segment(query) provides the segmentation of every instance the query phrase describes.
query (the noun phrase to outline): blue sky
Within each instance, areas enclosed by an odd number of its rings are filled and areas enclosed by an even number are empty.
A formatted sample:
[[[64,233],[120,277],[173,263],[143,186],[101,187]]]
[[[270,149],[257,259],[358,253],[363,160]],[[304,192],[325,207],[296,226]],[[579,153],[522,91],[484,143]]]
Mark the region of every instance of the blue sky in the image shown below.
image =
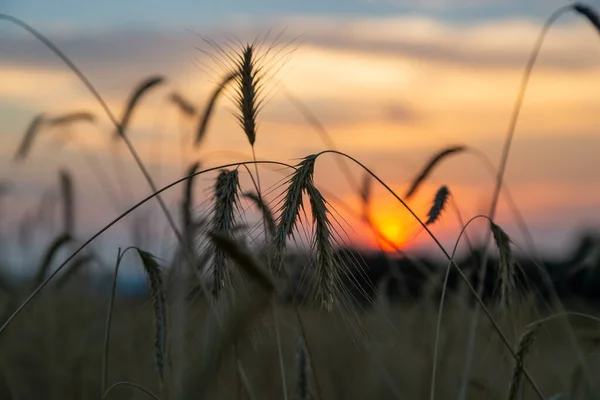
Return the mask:
[[[97,1],[62,0],[56,1],[34,0],[27,1],[13,0],[3,0],[0,8],[2,12],[9,13],[36,24],[66,24],[70,26],[120,27],[132,24],[151,25],[192,26],[225,20],[235,16],[273,16],[294,14],[352,16],[387,16],[391,14],[414,13],[425,13],[434,17],[457,21],[466,21],[513,17],[545,18],[550,10],[557,5],[565,3],[558,0],[505,1],[467,0],[343,0],[333,1],[313,0],[291,1],[270,0],[254,1],[239,0],[213,1],[186,0],[174,1],[152,0],[135,0],[123,1],[115,0]]]

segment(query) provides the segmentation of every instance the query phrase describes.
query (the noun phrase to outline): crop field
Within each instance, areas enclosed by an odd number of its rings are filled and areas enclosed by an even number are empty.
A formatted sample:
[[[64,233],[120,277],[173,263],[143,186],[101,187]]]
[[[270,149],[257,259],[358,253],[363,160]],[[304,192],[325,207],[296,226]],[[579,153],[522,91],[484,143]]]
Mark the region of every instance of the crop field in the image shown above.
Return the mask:
[[[447,159],[478,151],[466,145],[439,144],[439,150],[424,161],[404,192],[398,192],[358,158],[339,150],[325,128],[301,99],[286,93],[311,130],[318,132],[325,148],[295,160],[260,160],[261,113],[272,89],[278,65],[294,55],[292,46],[277,40],[229,41],[225,46],[205,37],[206,53],[214,63],[218,80],[202,104],[194,104],[174,90],[167,103],[195,124],[191,134],[177,137],[182,147],[199,148],[214,132],[210,124],[221,102],[233,103],[237,132],[253,158],[205,168],[202,159],[189,161],[181,178],[161,187],[128,134],[134,113],[169,77],[159,75],[144,77],[132,91],[120,116],[111,110],[86,73],[51,41],[25,22],[1,13],[0,19],[34,36],[70,71],[102,108],[104,116],[77,109],[59,116],[41,112],[25,127],[12,162],[26,165],[48,131],[69,129],[76,135],[80,126],[108,117],[114,140],[124,151],[111,150],[117,170],[122,157],[133,158],[138,171],[122,171],[115,184],[93,154],[83,154],[107,196],[118,202],[129,187],[125,175],[141,180],[151,194],[134,200],[92,236],[80,233],[81,220],[102,213],[77,198],[78,180],[65,159],[52,196],[41,198],[35,211],[0,208],[1,215],[20,215],[18,226],[2,230],[0,252],[41,248],[39,260],[24,273],[15,274],[11,257],[0,257],[0,399],[236,399],[332,400],[337,399],[508,399],[579,400],[600,398],[600,302],[600,233],[584,232],[573,248],[565,248],[558,257],[539,255],[524,217],[503,181],[523,99],[545,36],[560,15],[572,12],[600,34],[600,18],[593,8],[578,2],[553,12],[531,51],[516,98],[498,166],[479,152],[492,178],[492,195],[484,213],[466,219],[449,185],[440,185],[424,214],[408,205],[436,169],[443,169]],[[386,191],[416,224],[418,234],[437,247],[436,257],[396,242],[373,219],[373,190]],[[323,158],[332,162],[327,172],[354,187],[358,208],[349,206],[315,181]],[[459,221],[462,228],[453,248],[443,245],[431,228],[444,217]],[[505,200],[519,225],[522,242],[515,241],[495,218],[500,198]],[[356,217],[364,231],[376,238],[377,249],[354,244],[342,212]],[[126,226],[131,235],[121,246],[96,246],[118,226]],[[162,242],[147,238],[154,217],[167,222]],[[11,177],[3,175],[0,190],[1,197],[11,197]],[[143,281],[122,279],[123,270],[138,269]],[[480,236],[469,230],[471,223],[486,227]],[[157,217],[143,212],[148,204],[156,205]],[[208,190],[198,190],[199,180],[210,183]],[[176,202],[166,200],[166,194],[177,193]],[[458,252],[459,244],[469,251]]]

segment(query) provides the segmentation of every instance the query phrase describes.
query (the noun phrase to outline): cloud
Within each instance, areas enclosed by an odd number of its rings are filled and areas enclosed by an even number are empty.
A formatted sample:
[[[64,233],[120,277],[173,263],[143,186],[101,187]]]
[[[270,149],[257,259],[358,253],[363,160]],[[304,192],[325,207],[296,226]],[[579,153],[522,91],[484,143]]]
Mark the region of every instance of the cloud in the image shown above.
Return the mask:
[[[288,26],[281,39],[284,44],[303,32],[299,45],[268,87],[269,99],[259,117],[259,131],[256,144],[258,158],[293,162],[326,146],[281,91],[283,87],[302,100],[325,126],[338,148],[365,162],[393,186],[402,189],[435,151],[447,145],[465,143],[478,148],[496,162],[506,133],[507,124],[527,56],[541,26],[537,22],[519,19],[457,24],[416,15],[378,18],[305,17],[236,21],[236,25],[202,33],[222,42],[227,30],[245,40],[272,26],[275,33]],[[507,178],[516,199],[538,221],[561,208],[563,221],[569,218],[564,209],[594,211],[599,200],[596,156],[599,99],[594,82],[600,82],[600,51],[597,34],[587,24],[572,18],[551,30],[530,81],[509,160]],[[56,33],[56,43],[87,73],[118,117],[134,86],[152,73],[166,74],[169,83],[145,97],[131,122],[131,137],[144,160],[157,168],[162,163],[166,164],[160,175],[163,183],[180,176],[183,169],[179,134],[194,135],[198,119],[184,120],[165,99],[172,90],[178,90],[200,110],[206,103],[219,73],[207,68],[216,65],[194,46],[211,48],[193,33],[146,29]],[[97,129],[75,132],[86,150],[112,165],[109,140],[112,129],[98,105],[77,79],[47,50],[25,35],[15,34],[0,42],[0,105],[3,127],[5,148],[14,149],[31,116],[42,111],[54,114],[87,108],[103,117]],[[189,160],[200,159],[206,166],[251,157],[247,139],[228,110],[234,104],[227,98],[220,99],[203,148],[192,148],[190,139],[183,143]],[[432,177],[431,186],[421,194],[424,202],[441,183],[448,183],[467,209],[475,213],[494,182],[477,158],[461,156],[447,162]],[[76,153],[74,145],[60,151],[48,146],[52,139],[42,137],[35,147],[27,178],[47,177],[54,168]],[[341,197],[353,196],[332,155],[319,160],[316,178],[319,184]],[[128,157],[125,166],[130,173],[132,193],[147,193],[147,188]],[[281,175],[267,170],[263,179],[265,188],[280,183]],[[88,168],[79,159],[76,171]],[[363,171],[352,167],[358,178]]]

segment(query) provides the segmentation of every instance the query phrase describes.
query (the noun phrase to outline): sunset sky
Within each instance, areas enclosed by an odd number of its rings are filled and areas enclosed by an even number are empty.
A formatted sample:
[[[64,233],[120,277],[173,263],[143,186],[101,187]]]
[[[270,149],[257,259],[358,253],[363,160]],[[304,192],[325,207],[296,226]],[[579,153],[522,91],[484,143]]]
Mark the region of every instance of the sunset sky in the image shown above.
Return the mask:
[[[146,0],[83,2],[79,0],[29,1],[0,1],[0,11],[21,18],[46,34],[85,72],[119,118],[134,86],[151,75],[163,74],[169,81],[145,97],[131,122],[130,136],[160,187],[181,176],[193,161],[200,160],[204,168],[251,158],[251,148],[231,112],[234,104],[226,98],[221,99],[203,146],[197,149],[190,144],[200,118],[185,119],[167,98],[175,89],[201,110],[220,77],[220,67],[200,50],[214,51],[199,34],[225,45],[228,37],[247,41],[268,34],[265,47],[279,35],[285,48],[272,64],[266,105],[259,116],[256,157],[295,164],[299,158],[326,148],[320,137],[284,95],[287,89],[309,107],[329,132],[338,149],[362,161],[401,195],[428,159],[445,146],[464,144],[481,151],[497,166],[512,107],[527,58],[544,21],[562,1],[429,0],[267,1],[172,1]],[[0,160],[3,179],[12,182],[11,192],[3,198],[3,235],[14,235],[21,216],[36,209],[43,193],[57,186],[60,167],[72,171],[77,189],[79,231],[83,240],[150,191],[123,145],[110,139],[114,131],[102,110],[74,75],[46,48],[15,26],[4,22],[0,29]],[[588,22],[570,12],[561,17],[548,35],[530,81],[509,160],[506,182],[540,249],[555,252],[568,249],[579,230],[600,224],[600,36]],[[410,204],[424,220],[437,188],[447,184],[464,220],[487,211],[494,178],[475,151],[444,160]],[[340,226],[355,243],[374,243],[370,234],[344,207],[359,211],[359,199],[331,154],[318,160],[315,181],[335,210]],[[433,248],[431,241],[388,193],[374,183],[372,209],[380,229],[400,245]],[[13,155],[31,119],[40,112],[54,116],[77,110],[89,110],[99,115],[97,124],[74,124],[69,131],[41,131],[25,163],[13,163]],[[89,164],[94,161],[109,175],[116,192],[120,186],[115,171],[115,154],[121,154],[121,200],[114,205]],[[451,250],[460,226],[451,206],[432,229]],[[142,209],[154,214],[149,223],[153,237],[165,233],[164,249],[172,248],[176,243],[154,201]],[[500,200],[497,220],[521,247],[525,243],[506,201]],[[274,201],[287,170],[261,166],[262,187],[276,190],[266,198]],[[111,252],[127,241],[126,230],[129,218],[99,240]],[[214,173],[201,177],[196,195],[198,212],[205,206]],[[174,205],[183,189],[180,185],[165,196]],[[360,169],[348,163],[358,184],[364,177]],[[246,171],[242,171],[244,189],[251,189]],[[182,152],[181,134],[188,135]],[[587,2],[600,10],[600,1]]]

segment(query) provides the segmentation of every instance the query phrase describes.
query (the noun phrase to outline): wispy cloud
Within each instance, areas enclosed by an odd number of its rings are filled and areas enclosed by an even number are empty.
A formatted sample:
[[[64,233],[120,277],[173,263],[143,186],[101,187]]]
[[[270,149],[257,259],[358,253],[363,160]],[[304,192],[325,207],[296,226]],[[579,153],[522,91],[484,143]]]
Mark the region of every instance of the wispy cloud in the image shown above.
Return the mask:
[[[260,119],[257,147],[258,158],[294,159],[322,149],[323,143],[278,89],[285,87],[306,103],[325,126],[340,148],[357,156],[398,188],[403,188],[432,153],[445,145],[460,143],[473,145],[497,161],[525,60],[540,29],[540,23],[523,19],[458,24],[415,15],[379,18],[356,18],[295,16],[260,20],[241,20],[234,26],[199,32],[223,43],[226,31],[242,40],[255,38],[258,32],[283,32],[282,43],[289,43],[301,33],[300,44],[278,73]],[[600,82],[600,42],[597,34],[583,20],[568,19],[550,32],[537,64],[526,97],[507,174],[515,198],[539,221],[565,203],[575,209],[598,210],[598,161],[592,149],[598,148],[596,115],[600,102],[594,82]],[[142,78],[158,73],[168,76],[168,84],[145,98],[133,118],[130,134],[148,162],[168,165],[161,176],[164,181],[180,174],[180,131],[192,136],[198,120],[185,120],[166,99],[176,89],[201,110],[218,77],[218,67],[195,46],[209,49],[201,39],[188,31],[144,30],[96,31],[57,34],[56,42],[89,76],[119,116],[132,89]],[[42,111],[56,114],[84,108],[102,115],[98,106],[81,85],[45,48],[23,35],[13,35],[0,42],[0,101],[11,107],[0,111],[5,120],[3,144],[14,149],[31,116]],[[187,149],[187,153],[211,165],[249,153],[246,139],[227,109],[234,106],[228,99],[221,99],[203,149]],[[432,177],[433,182],[449,184],[469,212],[476,212],[490,189],[493,179],[474,157],[460,158],[449,162]],[[348,199],[353,197],[332,160],[319,162],[318,183]],[[112,129],[104,117],[97,128],[78,141],[110,162],[109,140]],[[35,160],[57,158],[56,153],[38,146]],[[418,199],[425,204],[436,187],[432,184]],[[272,173],[269,183],[275,185],[282,176]],[[144,182],[135,180],[131,189],[142,188]]]

